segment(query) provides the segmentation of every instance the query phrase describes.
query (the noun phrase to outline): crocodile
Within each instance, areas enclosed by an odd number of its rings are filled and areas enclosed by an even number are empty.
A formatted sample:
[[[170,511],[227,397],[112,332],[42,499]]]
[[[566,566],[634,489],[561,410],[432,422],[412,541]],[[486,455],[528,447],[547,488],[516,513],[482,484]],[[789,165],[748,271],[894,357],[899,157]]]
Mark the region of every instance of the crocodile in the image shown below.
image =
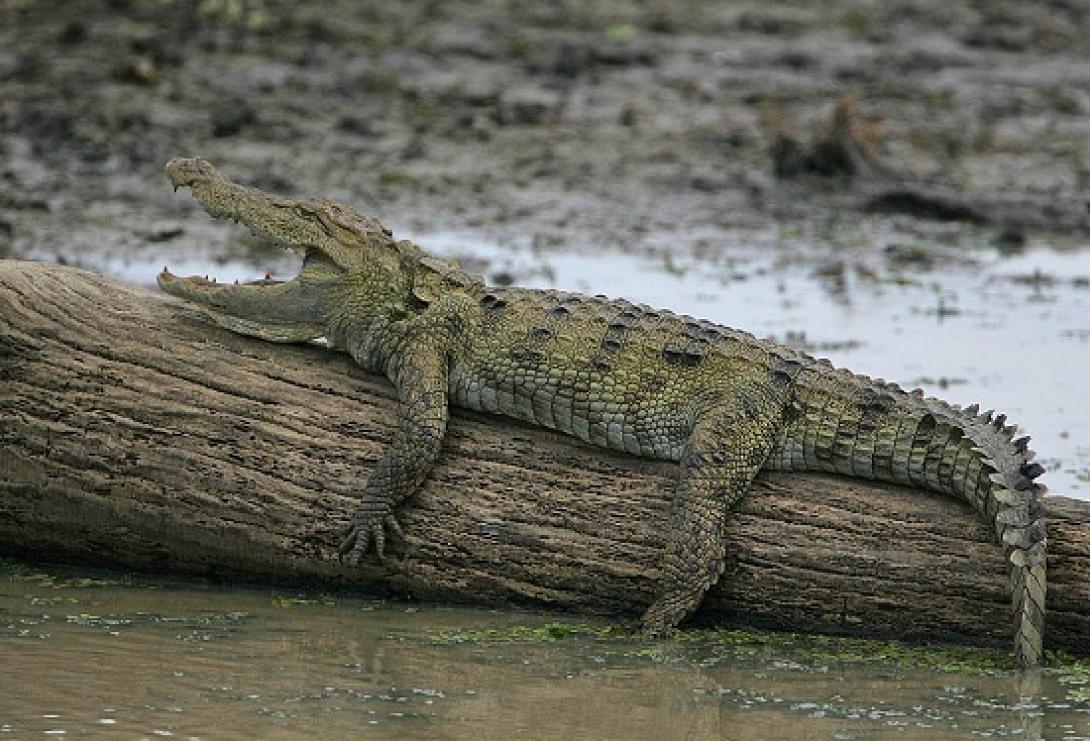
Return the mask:
[[[737,330],[623,300],[551,290],[491,286],[407,240],[397,240],[379,221],[332,200],[283,198],[229,181],[204,159],[170,160],[165,169],[174,188],[186,187],[211,216],[231,218],[303,258],[296,278],[227,285],[202,277],[178,277],[165,270],[157,277],[162,290],[200,305],[213,322],[235,332],[274,342],[324,341],[394,383],[398,396],[397,429],[365,484],[339,550],[340,557],[357,564],[371,552],[382,559],[388,538],[402,535],[395,508],[418,489],[440,454],[451,405],[507,416],[560,431],[592,445],[678,463],[679,475],[657,593],[640,620],[647,633],[660,636],[689,617],[724,570],[728,516],[760,471],[825,472],[908,485],[946,494],[967,501],[991,528],[1009,563],[1015,657],[1022,667],[1040,663],[1045,613],[1047,532],[1039,501],[1045,488],[1034,480],[1044,471],[1014,426],[976,405],[961,408],[883,380],[857,375],[795,349]]]

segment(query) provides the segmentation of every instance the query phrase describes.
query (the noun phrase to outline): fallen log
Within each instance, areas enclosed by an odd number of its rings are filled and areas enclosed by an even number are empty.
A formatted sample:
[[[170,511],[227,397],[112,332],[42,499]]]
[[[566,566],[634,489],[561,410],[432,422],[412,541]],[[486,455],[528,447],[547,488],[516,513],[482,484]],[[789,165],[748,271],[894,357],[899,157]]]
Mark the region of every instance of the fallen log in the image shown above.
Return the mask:
[[[0,552],[32,560],[82,562],[152,571],[378,591],[422,598],[486,604],[516,604],[636,616],[652,599],[668,523],[673,467],[589,447],[559,435],[498,418],[456,410],[440,463],[422,491],[400,511],[406,537],[391,544],[386,562],[349,567],[334,556],[359,489],[394,424],[395,398],[386,380],[364,373],[346,356],[315,345],[276,345],[235,335],[208,324],[194,308],[167,296],[73,268],[0,260]],[[764,474],[729,524],[729,568],[697,614],[701,623],[1008,646],[1008,573],[1000,551],[968,506],[938,495],[895,486],[816,475]],[[1047,646],[1090,654],[1090,502],[1050,496],[1045,503],[1050,527]]]

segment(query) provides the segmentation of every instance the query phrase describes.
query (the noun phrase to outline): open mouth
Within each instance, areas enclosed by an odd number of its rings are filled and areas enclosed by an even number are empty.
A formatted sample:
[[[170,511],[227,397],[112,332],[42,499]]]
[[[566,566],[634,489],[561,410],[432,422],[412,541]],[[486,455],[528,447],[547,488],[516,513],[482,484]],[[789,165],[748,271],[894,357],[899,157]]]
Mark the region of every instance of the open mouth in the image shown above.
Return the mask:
[[[250,236],[243,236],[243,240],[233,241],[233,246],[229,252],[236,256],[228,261],[208,258],[208,262],[215,262],[221,266],[228,262],[232,263],[228,271],[229,278],[223,282],[210,275],[185,275],[172,272],[169,265],[164,266],[157,280],[162,287],[164,283],[187,284],[192,287],[209,287],[227,285],[237,285],[255,287],[266,287],[277,286],[299,277],[305,270],[336,268],[334,264],[318,250],[312,247],[304,248],[289,244],[240,219],[227,215],[210,213],[214,221],[230,220],[247,228]],[[243,265],[252,265],[256,262],[274,266],[260,277],[243,277]],[[186,266],[192,271],[192,263]],[[254,272],[246,271],[252,276]]]
[[[321,262],[329,263],[320,252],[312,247],[324,233],[314,208],[307,208],[308,202],[283,198],[232,182],[218,173],[209,161],[193,158],[175,158],[166,165],[166,173],[175,190],[187,188],[208,214],[217,219],[228,219],[248,227],[262,245],[293,252],[303,256],[300,275],[310,267],[322,268]],[[160,285],[185,285],[204,288],[220,285],[206,276],[178,277],[165,268],[159,278]],[[270,287],[285,283],[266,273],[265,277],[238,284],[250,287]]]
[[[308,249],[296,276],[286,280],[266,273],[264,277],[244,281],[220,282],[209,276],[176,276],[166,267],[157,277],[158,286],[167,293],[195,303],[217,324],[233,331],[277,342],[296,342],[313,340],[326,335],[326,324],[330,311],[330,292],[326,289],[332,281],[338,281],[344,273],[333,261],[316,249]]]
[[[169,266],[164,266],[158,277],[159,283],[170,282],[186,282],[192,285],[217,286],[222,285],[215,277],[203,276],[180,276],[171,272]],[[279,285],[288,281],[273,277],[272,272],[267,272],[264,277],[247,280],[234,279],[229,284],[247,286],[270,286]],[[228,285],[227,281],[223,285]]]
[[[266,287],[277,286],[297,278],[303,270],[303,265],[306,261],[293,260],[289,257],[279,258],[274,257],[264,262],[273,267],[265,271],[263,275],[254,267],[251,260],[241,257],[227,260],[213,260],[209,258],[193,262],[183,261],[184,268],[189,274],[178,272],[169,265],[164,265],[158,277],[160,282],[187,282],[193,285],[213,286],[232,285]],[[226,279],[211,274],[212,267],[217,267],[222,273],[226,273]],[[193,274],[196,270],[210,270],[203,274]]]
[[[340,249],[326,214],[331,204],[324,201],[295,200],[268,194],[256,189],[234,183],[219,174],[209,162],[198,159],[175,159],[167,164],[166,172],[174,188],[187,187],[210,216],[229,219],[249,227],[260,239],[303,256],[302,264],[294,278],[282,280],[271,275],[243,282],[221,283],[206,276],[178,277],[165,268],[156,281],[165,292],[196,303],[217,323],[234,331],[280,342],[308,341],[324,335],[330,317],[344,301],[346,269],[337,262],[330,250]]]

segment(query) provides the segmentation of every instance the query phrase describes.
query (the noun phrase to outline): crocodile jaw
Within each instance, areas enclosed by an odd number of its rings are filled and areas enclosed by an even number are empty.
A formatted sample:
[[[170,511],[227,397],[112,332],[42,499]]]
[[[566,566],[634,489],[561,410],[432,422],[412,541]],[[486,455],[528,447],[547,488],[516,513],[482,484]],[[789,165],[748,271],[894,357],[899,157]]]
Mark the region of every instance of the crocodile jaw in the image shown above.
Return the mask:
[[[177,277],[166,269],[156,278],[161,290],[200,305],[217,324],[236,332],[279,342],[307,341],[325,335],[329,318],[346,298],[349,273],[360,270],[376,252],[383,256],[392,240],[377,221],[359,215],[350,209],[330,201],[285,199],[229,181],[204,159],[176,158],[167,163],[166,172],[174,188],[187,187],[210,216],[233,219],[278,245],[305,256],[299,276],[286,282],[267,279],[225,286],[205,277]]]
[[[308,341],[325,335],[327,310],[318,300],[319,296],[303,287],[298,278],[287,282],[259,281],[248,284],[224,285],[200,276],[180,277],[172,274],[165,268],[157,277],[158,286],[167,293],[192,301],[201,307],[215,323],[232,331],[275,342],[299,342]]]

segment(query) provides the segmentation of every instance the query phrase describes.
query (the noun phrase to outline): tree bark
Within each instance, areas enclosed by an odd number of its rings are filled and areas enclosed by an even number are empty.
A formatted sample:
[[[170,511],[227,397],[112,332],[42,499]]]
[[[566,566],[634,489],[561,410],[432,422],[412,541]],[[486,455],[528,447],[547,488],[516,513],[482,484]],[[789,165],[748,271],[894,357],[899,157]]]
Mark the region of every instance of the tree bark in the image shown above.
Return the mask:
[[[386,380],[362,372],[347,356],[318,346],[276,345],[220,331],[184,302],[84,271],[36,263],[0,261],[0,551],[28,559],[90,563],[153,571],[349,588],[471,603],[539,605],[572,611],[637,615],[652,599],[668,526],[674,466],[603,451],[556,434],[498,418],[455,410],[439,465],[424,487],[400,512],[406,538],[390,543],[387,561],[354,567],[337,562],[336,549],[359,490],[394,426],[395,397]],[[728,570],[699,611],[696,622],[1006,646],[1010,641],[1008,575],[1000,549],[967,505],[941,496],[895,486],[817,475],[763,474],[730,521]],[[1090,653],[1090,503],[1051,496],[1045,501],[1050,529],[1047,647]]]

